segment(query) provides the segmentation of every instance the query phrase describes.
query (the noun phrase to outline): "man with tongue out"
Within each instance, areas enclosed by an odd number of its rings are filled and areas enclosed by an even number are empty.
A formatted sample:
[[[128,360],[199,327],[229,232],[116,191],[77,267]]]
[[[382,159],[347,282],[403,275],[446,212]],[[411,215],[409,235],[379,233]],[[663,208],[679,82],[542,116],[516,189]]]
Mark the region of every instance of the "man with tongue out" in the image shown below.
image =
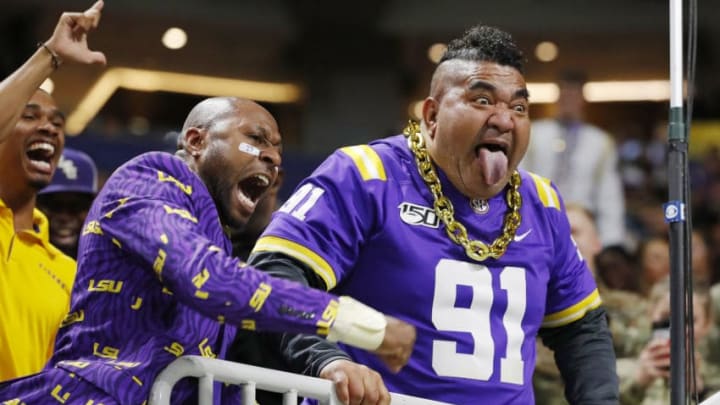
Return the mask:
[[[566,383],[566,396],[572,404],[617,404],[618,388],[612,343],[594,279],[572,240],[564,205],[554,185],[545,178],[517,169],[529,143],[529,97],[522,71],[523,56],[508,33],[479,25],[451,43],[433,75],[429,96],[424,100],[421,123],[410,123],[402,135],[339,149],[302,182],[277,213],[255,247],[249,262],[274,274],[308,281],[313,286],[357,298],[384,312],[412,323],[418,330],[416,347],[406,367],[396,375],[376,358],[351,347],[342,346],[353,360],[380,371],[389,390],[456,404],[534,404],[532,382],[535,359],[535,339],[539,332],[554,353]],[[343,354],[309,336],[283,338],[285,355],[289,363],[321,361]]]

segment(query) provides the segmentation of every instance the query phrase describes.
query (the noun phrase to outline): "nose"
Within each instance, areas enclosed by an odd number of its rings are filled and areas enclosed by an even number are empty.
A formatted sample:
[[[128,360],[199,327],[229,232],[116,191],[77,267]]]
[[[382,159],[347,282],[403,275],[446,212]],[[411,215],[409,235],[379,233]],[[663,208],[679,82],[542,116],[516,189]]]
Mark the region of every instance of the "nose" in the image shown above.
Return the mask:
[[[513,111],[506,106],[501,105],[497,105],[488,120],[488,125],[496,128],[499,132],[503,133],[508,132],[514,128],[514,122],[512,117]]]
[[[271,146],[262,150],[259,156],[260,160],[274,167],[279,167],[281,163],[281,157],[279,148],[275,146]]]
[[[38,129],[41,133],[56,137],[60,135],[61,131],[49,118],[46,117],[41,119],[41,121],[39,124]]]

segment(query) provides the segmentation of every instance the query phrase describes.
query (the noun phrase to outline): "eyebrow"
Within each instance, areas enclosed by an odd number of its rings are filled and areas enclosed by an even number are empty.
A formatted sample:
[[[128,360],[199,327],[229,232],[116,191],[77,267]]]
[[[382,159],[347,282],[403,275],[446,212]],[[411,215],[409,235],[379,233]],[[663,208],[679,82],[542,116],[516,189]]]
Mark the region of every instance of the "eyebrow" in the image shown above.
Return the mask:
[[[266,142],[272,146],[278,146],[282,144],[282,140],[276,143],[271,142],[269,136],[270,138],[270,135],[266,128],[260,125],[256,125],[255,127],[255,131],[259,133],[259,135],[261,135],[265,141]]]
[[[61,118],[64,122],[66,119],[65,114],[60,111],[61,110],[54,108],[56,109],[52,109],[50,114],[51,118]],[[25,107],[27,109],[29,109],[35,111],[42,111],[42,107],[38,104],[32,103],[27,103]]]
[[[481,89],[491,91],[495,91],[497,87],[488,82],[480,80],[475,80],[469,85],[469,90],[476,90]]]
[[[481,89],[493,92],[497,89],[494,85],[488,82],[481,80],[475,80],[470,84],[469,88],[471,91]],[[529,99],[529,94],[527,88],[522,88],[515,91],[513,98],[522,98]]]

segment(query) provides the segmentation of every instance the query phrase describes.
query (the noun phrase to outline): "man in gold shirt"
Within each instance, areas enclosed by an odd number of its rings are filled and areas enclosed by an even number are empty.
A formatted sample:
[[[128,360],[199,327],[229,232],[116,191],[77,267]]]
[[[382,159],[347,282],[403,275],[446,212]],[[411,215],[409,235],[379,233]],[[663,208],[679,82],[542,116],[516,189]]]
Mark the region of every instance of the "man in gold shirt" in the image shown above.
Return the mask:
[[[35,208],[37,192],[50,183],[64,146],[64,118],[51,95],[39,88],[42,82],[64,63],[105,63],[105,55],[88,50],[86,33],[98,25],[102,5],[101,1],[83,13],[65,13],[60,19],[51,38],[39,46],[36,52],[16,71],[0,83],[0,254],[0,380],[3,381],[37,372],[42,369],[53,350],[55,335],[68,310],[71,289],[75,274],[75,262],[49,243],[48,219]]]

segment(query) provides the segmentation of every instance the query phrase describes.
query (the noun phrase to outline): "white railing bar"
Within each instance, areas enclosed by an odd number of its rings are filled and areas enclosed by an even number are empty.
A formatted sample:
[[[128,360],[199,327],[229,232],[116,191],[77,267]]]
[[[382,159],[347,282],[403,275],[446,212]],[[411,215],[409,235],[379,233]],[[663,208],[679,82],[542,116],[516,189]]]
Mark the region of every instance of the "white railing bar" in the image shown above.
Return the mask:
[[[216,381],[238,385],[244,385],[250,381],[255,382],[256,388],[270,391],[284,393],[289,390],[288,386],[292,386],[302,396],[314,398],[333,405],[341,405],[340,401],[335,397],[332,381],[232,362],[195,356],[181,356],[165,368],[157,377],[151,390],[150,399],[150,405],[169,405],[171,389],[181,379],[185,377],[195,377],[200,378],[210,373]]]
[[[212,380],[242,386],[244,401],[251,404],[255,402],[255,390],[260,389],[275,392],[282,393],[284,398],[283,403],[287,405],[296,403],[298,396],[316,399],[327,405],[342,405],[336,396],[333,383],[328,380],[222,360],[193,356],[181,356],[165,368],[156,378],[151,390],[149,405],[169,405],[172,388],[181,379],[187,377],[195,377],[200,379],[200,386],[199,393],[201,397],[199,403],[205,405],[202,396],[209,394],[209,399],[212,403]],[[446,403],[434,401],[396,393],[391,393],[391,405],[451,405]]]
[[[214,376],[211,374],[207,374],[204,376],[199,378],[198,401],[198,405],[212,405],[213,399],[213,392]]]
[[[283,395],[283,405],[297,405],[298,401],[298,395],[297,390],[293,389],[290,389],[289,391],[284,394]]]
[[[716,393],[709,397],[705,400],[700,403],[699,405],[720,405],[720,392],[716,392]]]

